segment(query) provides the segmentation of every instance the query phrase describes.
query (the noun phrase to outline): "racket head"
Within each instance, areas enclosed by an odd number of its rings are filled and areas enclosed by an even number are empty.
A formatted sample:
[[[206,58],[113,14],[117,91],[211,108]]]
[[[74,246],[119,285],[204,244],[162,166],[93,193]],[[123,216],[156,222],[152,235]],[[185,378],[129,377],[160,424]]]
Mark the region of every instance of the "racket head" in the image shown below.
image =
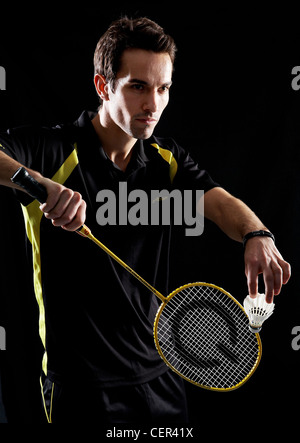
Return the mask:
[[[233,296],[223,289],[213,284],[198,282],[185,285],[172,292],[160,306],[157,312],[154,324],[154,339],[156,347],[163,361],[176,373],[189,382],[205,389],[220,391],[229,391],[239,388],[252,376],[259,364],[262,352],[262,346],[259,334],[250,332],[248,318],[242,306]]]

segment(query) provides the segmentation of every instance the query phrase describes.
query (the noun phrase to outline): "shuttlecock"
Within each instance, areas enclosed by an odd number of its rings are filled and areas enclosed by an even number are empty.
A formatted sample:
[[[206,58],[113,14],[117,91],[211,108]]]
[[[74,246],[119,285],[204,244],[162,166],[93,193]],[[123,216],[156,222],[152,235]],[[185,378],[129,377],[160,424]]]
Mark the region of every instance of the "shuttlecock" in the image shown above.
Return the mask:
[[[265,320],[269,318],[273,312],[275,306],[273,302],[268,304],[265,299],[265,294],[257,294],[257,298],[251,298],[249,295],[245,298],[243,303],[245,311],[249,319],[249,328],[251,332],[256,333],[260,331]]]

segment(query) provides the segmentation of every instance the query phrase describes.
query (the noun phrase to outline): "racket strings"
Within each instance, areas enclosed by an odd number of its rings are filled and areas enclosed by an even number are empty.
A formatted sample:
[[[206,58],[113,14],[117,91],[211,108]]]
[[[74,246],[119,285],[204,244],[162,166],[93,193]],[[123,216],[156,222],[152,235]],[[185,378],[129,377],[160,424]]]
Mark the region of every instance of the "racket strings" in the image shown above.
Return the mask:
[[[200,356],[207,355],[207,358],[214,356],[210,345],[207,345],[208,341],[216,342],[217,337],[216,334],[216,330],[220,327],[222,327],[222,321],[220,317],[216,316],[212,310],[209,315],[205,317],[201,316],[201,312],[197,307],[192,311],[186,311],[186,315],[180,323],[177,318],[175,322],[180,331],[184,331],[180,335],[181,342],[186,346],[188,350],[193,351],[196,355],[199,354],[199,340],[192,338],[201,333],[201,341],[204,345],[200,351]],[[228,331],[226,331],[226,342],[228,337]]]
[[[188,363],[182,362],[188,370],[191,364],[194,365],[193,372],[194,370],[196,374],[200,370],[204,368],[209,369],[209,365],[214,366],[217,362],[216,358],[220,356],[212,346],[207,341],[208,339],[204,337],[201,341],[197,340],[190,340],[190,335],[194,332],[197,334],[202,332],[202,328],[200,332],[198,327],[193,327],[194,331],[190,329],[190,330],[186,335],[187,340],[184,340],[184,336],[180,335],[180,339],[182,343],[181,355],[184,354],[186,360],[188,360]],[[165,344],[164,349],[165,352],[169,352],[171,356],[172,363],[178,359],[178,354],[174,350],[174,342],[172,341]],[[174,335],[173,338],[174,341]]]
[[[205,328],[208,325],[214,325],[213,329],[215,333],[215,337],[213,337],[215,340],[215,344],[218,339],[219,344],[225,341],[228,349],[230,347],[233,349],[235,347],[235,343],[231,343],[228,339],[229,338],[228,329],[226,325],[224,330],[224,323],[223,321],[225,313],[227,324],[229,323],[237,329],[237,323],[240,328],[242,326],[244,330],[246,330],[248,336],[247,322],[243,321],[241,325],[241,319],[244,320],[246,318],[235,303],[231,303],[231,308],[232,317],[230,317],[229,313],[224,311],[225,304],[223,303],[222,309],[219,309],[217,304],[214,308],[223,318],[219,317],[219,321],[217,321],[217,317],[212,313],[214,312],[209,310],[210,306],[206,302],[201,300],[201,305],[207,307],[205,312],[206,316],[206,323]],[[224,298],[224,294],[217,290],[213,290],[210,288],[205,288],[205,292],[213,292],[214,296],[218,296],[218,301],[220,304],[220,296],[227,301],[232,301],[228,297]],[[197,295],[197,288],[191,288],[192,295]],[[220,328],[222,328],[222,337],[220,337],[220,332]],[[207,343],[207,348],[210,349],[211,345]],[[211,344],[212,340],[212,337],[208,337]],[[197,324],[194,332],[197,332]],[[195,344],[197,345],[198,341],[196,340]],[[255,343],[254,349],[256,349],[256,343]],[[213,355],[213,351],[211,348],[211,352]],[[242,318],[240,315],[237,314],[242,314]],[[222,341],[220,342],[220,338]]]
[[[206,385],[216,384],[222,388],[225,387],[224,382],[224,377],[231,386],[242,371],[232,368],[232,364],[226,364],[226,359],[222,367],[220,367],[221,363],[216,359],[221,357],[219,355],[215,355],[215,351],[211,350],[211,360],[209,364],[203,365],[195,358],[193,358],[185,352],[185,356],[181,348],[179,356],[174,351],[174,343],[169,348],[165,346],[164,352],[166,356],[168,354],[169,361],[173,367],[181,372],[185,377],[201,384],[208,384]],[[207,360],[207,350],[205,350],[205,357]],[[244,366],[245,373],[248,373],[247,368]],[[218,372],[214,372],[216,367],[218,367]],[[206,374],[202,373],[204,368],[206,370]],[[252,365],[250,365],[249,370],[251,369]],[[196,346],[200,346],[198,342]]]
[[[232,356],[236,357],[234,359],[236,363],[237,357],[233,355],[235,354],[231,354],[229,349],[228,346],[228,342],[227,338],[225,338],[225,342],[227,345],[225,348],[222,346],[222,342],[218,343],[214,343],[214,346],[202,346],[202,350],[204,350],[204,355],[202,356],[207,358],[205,359],[211,359],[211,363],[214,365],[220,366],[220,360],[223,357],[222,352],[227,358],[227,360],[223,358],[224,362],[224,369],[226,372],[226,366],[229,366],[232,362],[233,358]],[[195,343],[195,347],[199,347],[199,341],[198,341],[196,342]],[[231,371],[231,374],[234,375],[234,371]],[[222,338],[223,342],[224,340],[224,335]],[[221,351],[221,354],[216,351]],[[201,345],[203,342],[202,340]],[[194,364],[196,363],[195,361]]]
[[[217,289],[203,285],[201,286],[190,286],[174,295],[168,302],[162,311],[157,326],[157,334],[159,345],[164,356],[173,368],[186,378],[202,385],[214,385],[225,389],[238,383],[250,372],[257,360],[257,340],[254,334],[249,334],[247,317],[236,303],[229,297]]]

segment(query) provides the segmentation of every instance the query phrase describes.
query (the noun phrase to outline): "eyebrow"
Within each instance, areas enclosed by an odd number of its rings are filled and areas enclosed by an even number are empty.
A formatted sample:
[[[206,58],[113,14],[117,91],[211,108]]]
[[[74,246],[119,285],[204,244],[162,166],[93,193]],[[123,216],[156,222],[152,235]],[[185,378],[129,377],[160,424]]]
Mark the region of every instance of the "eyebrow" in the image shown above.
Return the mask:
[[[135,83],[147,86],[149,85],[149,83],[145,81],[135,78],[133,79],[131,79],[127,82],[130,83]],[[172,81],[168,82],[166,82],[161,85],[162,86],[170,86],[172,85]]]

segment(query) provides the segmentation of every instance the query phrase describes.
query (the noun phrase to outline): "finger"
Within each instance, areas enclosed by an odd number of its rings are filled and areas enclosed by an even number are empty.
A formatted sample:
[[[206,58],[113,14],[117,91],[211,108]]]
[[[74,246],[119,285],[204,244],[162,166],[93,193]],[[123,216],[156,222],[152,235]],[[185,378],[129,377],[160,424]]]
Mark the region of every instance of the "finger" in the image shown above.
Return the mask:
[[[55,195],[48,196],[47,201],[39,206],[39,208],[44,214],[45,215],[54,208],[59,200],[59,194],[53,194]]]
[[[253,267],[247,271],[246,274],[248,286],[249,294],[251,298],[255,298],[257,296],[258,290],[258,270],[255,268]]]
[[[85,201],[82,201],[81,204],[78,209],[76,215],[72,220],[71,222],[64,225],[62,225],[62,228],[69,231],[75,231],[81,227],[85,222],[86,216],[86,205]]]
[[[283,260],[278,260],[278,262],[282,268],[283,274],[282,280],[283,284],[286,284],[289,280],[291,276],[291,267],[289,263]]]
[[[52,221],[53,225],[59,227],[66,225],[67,225],[73,221],[77,214],[79,208],[82,202],[82,199],[80,194],[76,192],[74,192],[71,200],[68,200],[67,205],[62,204],[60,208],[61,211],[65,210],[61,215],[53,218]],[[57,210],[57,214],[61,212]],[[53,213],[53,211],[50,212]]]
[[[273,269],[267,268],[263,273],[264,282],[265,288],[265,293],[266,301],[267,303],[271,303],[273,301],[274,293],[274,276],[272,270]]]
[[[45,213],[48,213],[54,209],[59,201],[61,197],[64,190],[68,190],[64,186],[57,183],[52,182],[51,180],[45,179],[45,184],[44,184],[47,190],[48,196],[46,202],[40,205],[40,209]]]
[[[273,272],[273,285],[274,295],[278,295],[280,292],[282,287],[283,277],[283,272],[281,266],[278,264],[273,264],[272,263],[271,268]]]
[[[54,220],[61,218],[68,208],[73,198],[74,201],[78,200],[77,196],[75,196],[75,193],[70,189],[66,188],[59,194],[59,198],[57,200],[55,205],[51,208],[49,203],[46,203],[46,206],[41,210],[44,210],[44,214],[46,218]]]

